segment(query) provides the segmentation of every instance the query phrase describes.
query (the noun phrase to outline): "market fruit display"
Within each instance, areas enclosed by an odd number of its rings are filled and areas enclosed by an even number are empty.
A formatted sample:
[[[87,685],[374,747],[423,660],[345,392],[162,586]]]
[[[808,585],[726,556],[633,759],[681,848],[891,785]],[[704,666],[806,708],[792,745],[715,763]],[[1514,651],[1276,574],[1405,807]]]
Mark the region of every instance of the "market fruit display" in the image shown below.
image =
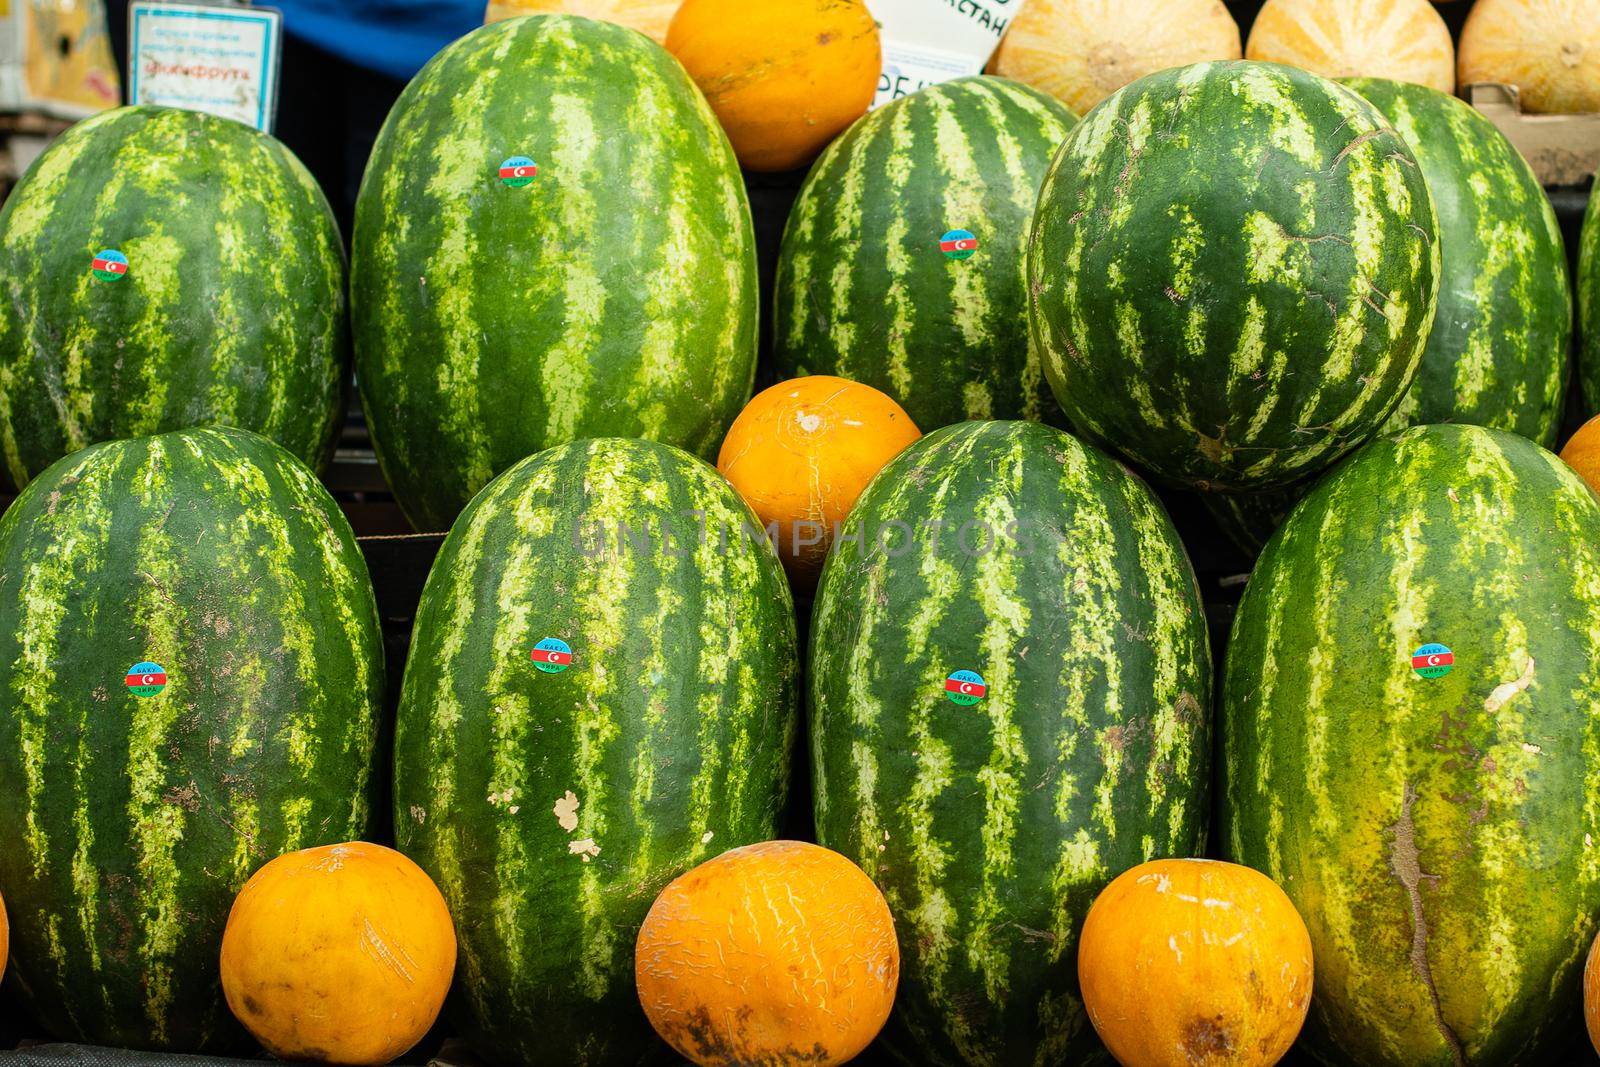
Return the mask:
[[[331,210],[311,175],[280,142],[246,125],[193,111],[142,106],[104,112],[71,127],[34,162],[0,210],[0,446],[5,476],[19,488],[56,460],[93,442],[143,436],[199,425],[231,425],[265,434],[314,467],[328,462],[341,419],[349,350],[343,246]]]
[[[1600,415],[1590,419],[1566,442],[1560,453],[1560,458],[1575,470],[1590,487],[1600,493]]]
[[[425,1035],[438,1016],[451,983],[457,955],[452,919],[437,888],[416,864],[391,848],[355,841],[297,851],[271,860],[251,877],[235,900],[224,932],[220,958],[222,986],[230,1009],[265,1049],[281,1060],[360,1065],[384,1065],[406,1052]]]
[[[1266,0],[1252,26],[1245,53],[1247,59],[1287,64],[1330,78],[1370,77],[1413,83],[1451,94],[1456,88],[1456,56],[1450,29],[1429,0]]]
[[[277,445],[248,432],[216,427],[94,445],[57,462],[31,482],[0,518],[0,839],[0,888],[10,912],[13,978],[24,1007],[53,1035],[71,1042],[181,1052],[226,1050],[244,1040],[220,990],[218,951],[229,909],[240,886],[271,856],[365,833],[383,679],[383,653],[373,589],[348,524],[314,474]]]
[[[1449,95],[1419,86],[1373,79],[1353,79],[1345,83],[1381,110],[1416,156],[1435,205],[1442,262],[1436,318],[1413,385],[1389,420],[1388,429],[1431,423],[1468,423],[1517,433],[1551,449],[1555,446],[1566,399],[1573,313],[1565,247],[1552,205],[1525,159],[1495,126],[1469,105]]]
[[[1240,28],[1221,0],[1031,0],[1011,20],[989,67],[991,72],[1046,91],[1061,100],[1076,114],[1084,114],[1111,93],[1137,79],[1160,70],[1210,60],[1242,59]]]
[[[750,212],[736,162],[704,99],[675,60],[645,37],[617,26],[571,16],[539,16],[501,21],[468,34],[440,52],[404,90],[377,139],[355,211],[351,287],[358,381],[378,460],[403,512],[420,531],[444,531],[469,499],[498,473],[533,452],[573,439],[613,435],[658,439],[709,457],[751,391],[756,347],[756,270]]]
[[[1516,87],[1523,110],[1547,113],[1589,113],[1600,111],[1600,9],[1590,0],[1476,0],[1460,36],[1457,79],[1462,87],[1482,82],[1502,83]]]
[[[826,145],[867,111],[877,88],[883,61],[878,26],[863,0],[706,0],[683,0],[669,28],[665,44],[699,86],[726,132],[742,166],[757,172],[785,171],[808,165]]]
[[[1272,1067],[1289,1051],[1304,1022],[1312,998],[1313,960],[1309,932],[1287,896],[1269,879],[1251,868],[1204,859],[1167,859],[1143,864],[1121,874],[1097,897],[1084,922],[1077,963],[1087,1014],[1118,1063],[1154,1067],[1187,1067],[1199,1063],[1222,1063],[1244,1067]]]
[[[836,530],[868,483],[888,461],[921,436],[917,427],[898,404],[874,388],[824,374],[779,383],[758,394],[735,420],[721,448],[717,466],[751,508],[773,542],[791,578],[805,588],[813,587]]]
[[[1556,1055],[1576,1033],[1580,970],[1600,909],[1600,870],[1592,863],[1600,678],[1600,501],[1566,465],[1525,438],[1474,426],[1427,426],[1373,442],[1321,482],[1281,527],[1257,563],[1233,624],[1224,680],[1221,844],[1231,859],[1258,868],[1285,889],[1307,923],[1316,955],[1317,987],[1307,1031],[1309,1051],[1329,1061],[1395,1066],[1563,1062]]]
[[[1032,330],[1052,389],[1078,432],[1118,450],[1165,482],[1218,491],[1264,491],[1308,479],[1376,432],[1410,387],[1433,323],[1440,271],[1438,229],[1425,181],[1412,153],[1378,110],[1348,89],[1305,71],[1264,63],[1232,62],[1191,66],[1149,76],[1112,95],[1075,128],[1061,148],[1041,188],[1027,259]]]
[[[394,792],[397,844],[437,882],[455,918],[460,951],[454,1020],[487,1061],[591,1064],[633,1062],[656,1043],[634,987],[633,942],[652,900],[672,879],[725,849],[772,838],[786,791],[797,715],[797,651],[793,608],[781,566],[736,492],[709,466],[669,445],[612,438],[572,443],[533,455],[499,477],[464,510],[433,565],[419,606],[397,715]]]
[[[932,86],[875,109],[825,150],[806,179],[784,231],[774,298],[774,351],[778,372],[786,378],[809,374],[833,374],[880,389],[899,403],[924,432],[966,419],[1060,419],[1028,337],[1023,256],[1038,186],[1056,149],[1076,121],[1063,105],[1044,93],[1003,79],[971,76]]]
[[[642,32],[660,44],[664,44],[670,22],[681,0],[489,0],[485,21],[490,23],[515,17],[548,14],[570,14],[614,23]]]
[[[857,866],[835,852],[803,841],[771,841],[736,848],[700,865],[670,883],[653,904],[639,932],[635,962],[640,1001],[654,1028],[676,1051],[701,1067],[741,1067],[748,1064],[802,1064],[830,1067],[850,1061],[868,1046],[890,1015],[899,973],[899,952],[893,919],[879,889]]]
[[[858,500],[824,568],[811,631],[809,672],[813,790],[818,842],[855,861],[881,888],[893,913],[902,948],[901,986],[885,1040],[907,1062],[934,1064],[1068,1064],[1097,1047],[1079,996],[1074,954],[1080,922],[1095,897],[1116,874],[1150,858],[1192,854],[1200,848],[1208,804],[1211,666],[1196,577],[1165,513],[1147,487],[1115,461],[1058,430],[1032,422],[971,422],[931,432],[888,464]]]

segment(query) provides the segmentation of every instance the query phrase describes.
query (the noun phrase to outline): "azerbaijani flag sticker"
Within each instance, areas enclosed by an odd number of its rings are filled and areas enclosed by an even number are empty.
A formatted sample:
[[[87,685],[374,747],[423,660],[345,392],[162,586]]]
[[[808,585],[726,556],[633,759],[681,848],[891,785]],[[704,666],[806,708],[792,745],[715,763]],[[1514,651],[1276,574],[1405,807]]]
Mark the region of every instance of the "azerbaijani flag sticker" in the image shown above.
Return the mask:
[[[957,670],[948,676],[945,683],[945,691],[950,701],[960,706],[973,706],[986,696],[987,688],[984,679],[976,672],[968,670]]]
[[[1449,673],[1453,669],[1454,659],[1451,649],[1441,644],[1429,643],[1421,646],[1413,653],[1411,662],[1412,668],[1419,676],[1430,679],[1440,677]]]
[[[978,249],[978,240],[971,231],[956,229],[944,234],[940,242],[940,249],[946,257],[953,260],[965,260],[971,258]]]
[[[162,691],[167,683],[167,675],[162,665],[149,661],[140,661],[127,670],[124,684],[130,692],[139,697],[150,697]]]
[[[537,669],[545,673],[562,673],[572,664],[573,655],[569,645],[561,639],[548,637],[539,641],[531,652],[530,657]]]
[[[114,249],[106,249],[97,253],[93,259],[91,268],[93,276],[102,281],[116,281],[125,276],[128,270],[128,260],[124,254]]]
[[[514,156],[501,163],[499,170],[499,177],[503,184],[512,188],[522,188],[532,183],[538,172],[538,168],[532,159],[524,156]]]

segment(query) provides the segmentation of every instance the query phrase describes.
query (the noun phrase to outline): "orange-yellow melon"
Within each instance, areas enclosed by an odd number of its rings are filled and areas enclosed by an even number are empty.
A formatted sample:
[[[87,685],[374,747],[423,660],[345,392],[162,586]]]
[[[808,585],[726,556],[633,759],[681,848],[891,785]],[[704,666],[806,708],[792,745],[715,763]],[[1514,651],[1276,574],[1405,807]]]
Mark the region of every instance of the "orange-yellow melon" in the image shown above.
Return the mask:
[[[1450,30],[1429,0],[1266,0],[1252,28],[1246,48],[1246,58],[1298,67],[1330,78],[1373,77],[1420,84],[1446,92],[1455,91],[1455,56]]]
[[[1547,113],[1600,113],[1600,0],[1477,0],[1464,27],[1460,44],[1459,81],[1464,86],[1487,81],[1516,86],[1525,111]]]

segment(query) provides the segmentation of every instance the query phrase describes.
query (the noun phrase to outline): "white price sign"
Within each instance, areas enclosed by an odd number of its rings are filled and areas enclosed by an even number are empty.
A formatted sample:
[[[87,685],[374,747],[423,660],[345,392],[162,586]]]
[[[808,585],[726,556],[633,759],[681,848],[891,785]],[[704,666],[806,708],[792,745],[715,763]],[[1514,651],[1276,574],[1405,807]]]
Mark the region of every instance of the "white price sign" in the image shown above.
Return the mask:
[[[874,107],[936,83],[981,72],[1025,0],[875,0],[870,7],[880,24],[884,50],[884,66]]]
[[[276,109],[282,14],[272,9],[134,0],[129,9],[130,102],[184,108],[229,117],[270,133]]]

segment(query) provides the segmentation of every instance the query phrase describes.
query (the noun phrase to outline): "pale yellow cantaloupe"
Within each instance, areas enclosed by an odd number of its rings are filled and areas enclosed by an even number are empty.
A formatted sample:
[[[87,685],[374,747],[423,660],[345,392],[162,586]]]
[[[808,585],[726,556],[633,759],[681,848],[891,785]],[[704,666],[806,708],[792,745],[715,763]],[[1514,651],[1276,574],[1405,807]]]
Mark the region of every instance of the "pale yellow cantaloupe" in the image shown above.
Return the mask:
[[[1362,76],[1422,84],[1448,93],[1455,90],[1455,54],[1449,29],[1429,0],[1267,0],[1253,25],[1246,48],[1246,58],[1298,67],[1331,78]]]
[[[1600,0],[1479,0],[1469,15],[1460,43],[1459,83],[1496,82],[1517,86],[1525,110],[1548,113],[1600,112]]]

